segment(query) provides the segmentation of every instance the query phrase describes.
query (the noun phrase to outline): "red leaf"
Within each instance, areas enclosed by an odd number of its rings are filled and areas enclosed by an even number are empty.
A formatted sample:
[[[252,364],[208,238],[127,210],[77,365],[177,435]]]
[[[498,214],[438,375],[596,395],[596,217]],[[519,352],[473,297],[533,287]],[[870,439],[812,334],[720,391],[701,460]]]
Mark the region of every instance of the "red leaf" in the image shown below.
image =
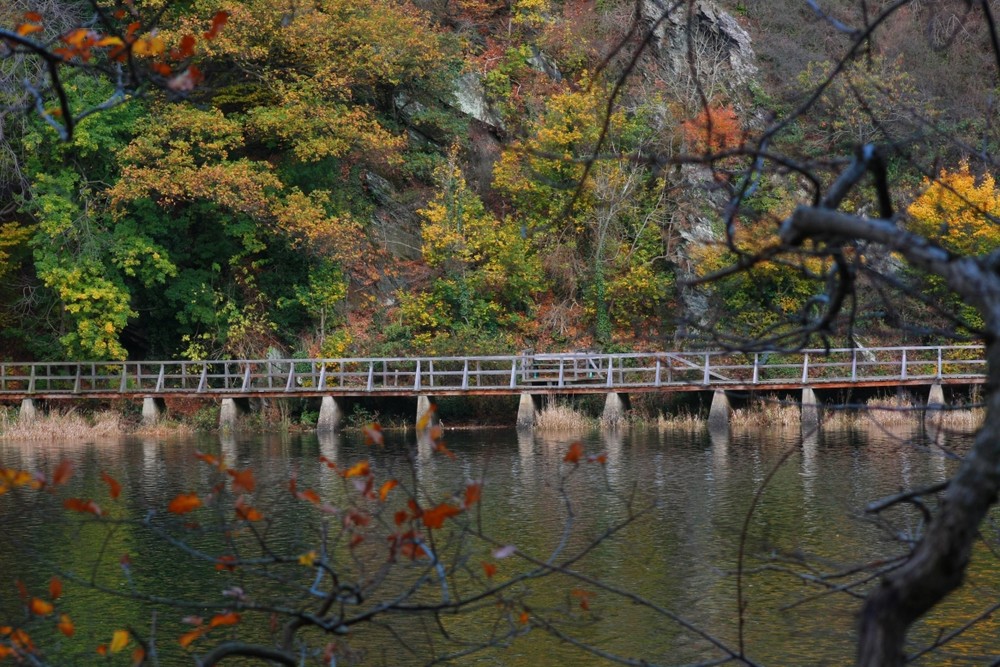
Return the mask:
[[[296,495],[299,499],[311,502],[318,505],[321,501],[320,497],[313,489],[308,489],[302,492],[297,492]]]
[[[41,14],[33,11],[29,11],[24,14],[24,19],[27,21],[38,23],[42,22],[43,18]]]
[[[209,40],[214,39],[219,33],[228,20],[229,16],[228,12],[220,11],[214,15],[209,31],[204,34],[204,39]]]
[[[484,561],[483,560],[482,565],[485,574],[487,578],[492,578],[495,574],[497,570],[497,566],[495,564]]]
[[[53,473],[52,480],[53,485],[58,486],[66,483],[73,473],[73,465],[71,461],[67,459],[63,459]]]
[[[578,441],[571,444],[567,453],[564,457],[563,461],[569,463],[578,464],[583,454],[583,447],[581,442]]]
[[[154,71],[158,74],[165,77],[169,77],[174,73],[171,67],[165,63],[161,62],[154,62],[151,66]]]
[[[168,511],[177,514],[184,514],[192,511],[198,508],[203,504],[201,500],[195,493],[189,494],[179,494],[168,504]]]
[[[190,58],[194,53],[194,48],[196,44],[196,38],[192,35],[189,34],[182,37],[178,50],[179,59]]]
[[[57,627],[60,632],[67,637],[72,637],[75,633],[75,626],[70,617],[66,614],[62,614]]]
[[[263,519],[263,514],[245,502],[244,496],[240,495],[235,504],[235,509],[237,517],[249,521],[258,521]]]
[[[109,494],[112,499],[115,499],[119,497],[122,488],[120,483],[105,472],[100,472],[101,479],[109,486]]]
[[[221,461],[216,457],[210,454],[199,452],[201,451],[196,451],[194,455],[196,458],[208,464],[223,470],[225,467]]]
[[[102,515],[102,512],[99,506],[92,500],[88,499],[86,500],[78,498],[69,498],[64,501],[63,505],[67,509],[83,513],[91,513],[98,517]]]
[[[465,493],[464,507],[467,509],[481,500],[482,483],[471,483],[466,486]]]
[[[50,597],[53,601],[57,599],[61,596],[63,587],[61,581],[56,577],[52,577],[50,581],[49,589]]]
[[[447,518],[461,514],[461,509],[446,503],[442,503],[423,513],[423,521],[425,526],[431,529],[438,529],[442,527],[444,522]]]
[[[231,572],[235,570],[236,566],[236,558],[231,555],[224,555],[217,558],[215,569],[218,571],[227,570]]]
[[[394,515],[394,521],[397,526],[402,524],[408,519],[409,515],[405,510],[398,510]]]
[[[252,469],[240,471],[230,469],[226,471],[233,479],[233,490],[237,493],[243,491],[252,493],[255,489],[255,481]]]

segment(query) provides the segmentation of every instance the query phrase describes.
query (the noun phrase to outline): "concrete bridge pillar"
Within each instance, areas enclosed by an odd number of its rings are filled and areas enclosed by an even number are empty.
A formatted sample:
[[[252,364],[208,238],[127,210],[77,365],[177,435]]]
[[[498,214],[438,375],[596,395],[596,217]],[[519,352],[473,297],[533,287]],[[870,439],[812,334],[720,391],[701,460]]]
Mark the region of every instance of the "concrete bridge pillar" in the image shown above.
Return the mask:
[[[720,432],[729,430],[732,409],[728,398],[723,390],[715,390],[712,401],[709,414],[708,425],[710,432]]]
[[[32,422],[40,416],[38,407],[34,399],[28,398],[24,398],[21,402],[18,417],[18,421],[24,423]]]
[[[615,428],[620,425],[625,419],[628,408],[628,399],[627,394],[622,394],[615,392],[611,392],[606,395],[605,405],[602,415],[601,422],[603,426]]]
[[[928,397],[927,404],[927,409],[941,409],[945,404],[945,402],[942,385],[939,383],[935,383],[931,385]]]
[[[804,387],[802,391],[802,396],[800,410],[800,421],[802,433],[813,433],[818,430],[820,422],[820,413],[818,400],[814,391],[811,387]]]
[[[520,394],[520,398],[517,417],[516,426],[517,430],[528,430],[533,428],[535,424],[537,415],[541,408],[541,397],[525,392]]]
[[[439,423],[439,418],[437,412],[437,405],[433,396],[426,395],[419,395],[417,400],[416,423],[419,431],[426,430]]]
[[[343,418],[344,412],[342,404],[333,396],[323,396],[321,400],[321,404],[316,426],[318,431],[332,433],[338,429]]]
[[[223,431],[230,431],[236,428],[239,417],[250,412],[250,408],[249,399],[243,398],[222,398],[219,420],[219,428]]]
[[[166,405],[163,398],[147,396],[143,398],[142,411],[142,424],[145,426],[152,426],[157,423],[166,411]]]

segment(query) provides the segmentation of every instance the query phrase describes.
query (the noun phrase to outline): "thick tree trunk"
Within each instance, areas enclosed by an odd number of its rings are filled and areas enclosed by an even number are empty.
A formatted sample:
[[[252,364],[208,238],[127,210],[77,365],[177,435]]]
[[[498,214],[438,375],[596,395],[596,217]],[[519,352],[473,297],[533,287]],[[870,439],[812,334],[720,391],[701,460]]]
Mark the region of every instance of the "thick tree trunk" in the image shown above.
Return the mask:
[[[862,667],[896,667],[904,664],[906,632],[913,623],[962,583],[981,520],[996,500],[1000,478],[1000,367],[1000,342],[989,342],[987,349],[988,377],[988,394],[985,420],[976,437],[973,448],[948,486],[941,506],[908,560],[899,568],[886,576],[880,586],[869,595],[861,613],[857,666]]]

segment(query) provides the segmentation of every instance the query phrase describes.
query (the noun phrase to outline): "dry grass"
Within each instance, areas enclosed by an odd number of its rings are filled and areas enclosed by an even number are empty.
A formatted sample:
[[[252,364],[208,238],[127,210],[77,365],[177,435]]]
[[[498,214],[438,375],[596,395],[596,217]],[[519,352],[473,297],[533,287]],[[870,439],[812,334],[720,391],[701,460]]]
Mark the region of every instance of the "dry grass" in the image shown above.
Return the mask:
[[[536,416],[535,429],[544,432],[580,432],[588,430],[594,427],[594,421],[566,404],[553,403],[545,406]]]
[[[687,411],[683,411],[677,414],[670,414],[666,415],[661,412],[651,424],[660,432],[671,431],[695,431],[704,427],[706,423],[705,419],[693,413]]]
[[[800,422],[800,406],[791,404],[768,401],[766,402],[756,403],[750,407],[734,410],[729,422],[733,428],[747,429],[792,426],[798,426]]]
[[[125,425],[120,415],[114,412],[104,411],[87,416],[71,411],[63,413],[53,412],[30,421],[19,421],[12,411],[6,411],[0,421],[0,438],[8,439],[27,440],[88,439],[117,437],[125,433]]]

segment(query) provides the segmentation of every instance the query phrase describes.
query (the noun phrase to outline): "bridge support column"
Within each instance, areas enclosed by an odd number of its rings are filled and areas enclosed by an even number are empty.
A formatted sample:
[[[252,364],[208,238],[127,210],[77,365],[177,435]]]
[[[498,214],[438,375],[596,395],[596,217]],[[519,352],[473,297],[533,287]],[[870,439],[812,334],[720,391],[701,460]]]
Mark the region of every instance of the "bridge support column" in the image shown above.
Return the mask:
[[[614,428],[619,426],[625,419],[626,413],[628,409],[628,399],[627,394],[620,394],[616,392],[611,392],[606,395],[605,404],[601,419],[602,426]]]
[[[535,424],[537,416],[541,408],[541,397],[525,392],[520,395],[516,426],[517,430],[529,430],[533,428]]]
[[[338,429],[343,418],[344,412],[343,407],[334,396],[323,396],[321,400],[321,404],[316,426],[318,432],[334,432]]]
[[[418,431],[427,429],[439,423],[439,418],[437,412],[437,406],[434,397],[427,395],[419,395],[417,400],[416,423],[418,427]]]
[[[928,397],[927,404],[927,409],[941,409],[945,404],[945,402],[942,385],[939,383],[935,383],[931,385]]]
[[[819,404],[814,390],[810,387],[803,387],[800,409],[800,419],[801,431],[803,434],[810,433],[814,433],[819,429],[820,419]]]
[[[166,405],[163,398],[147,396],[143,398],[142,413],[142,423],[145,427],[155,425],[166,411]]]
[[[22,423],[28,423],[34,421],[40,416],[38,407],[33,399],[25,398],[21,402],[17,420]]]
[[[730,418],[732,409],[728,398],[723,390],[715,390],[712,401],[709,414],[708,423],[709,431],[718,433],[724,431],[728,432],[730,424]]]
[[[230,431],[236,428],[239,417],[250,412],[249,400],[244,398],[222,398],[219,420],[219,428],[223,431]]]

